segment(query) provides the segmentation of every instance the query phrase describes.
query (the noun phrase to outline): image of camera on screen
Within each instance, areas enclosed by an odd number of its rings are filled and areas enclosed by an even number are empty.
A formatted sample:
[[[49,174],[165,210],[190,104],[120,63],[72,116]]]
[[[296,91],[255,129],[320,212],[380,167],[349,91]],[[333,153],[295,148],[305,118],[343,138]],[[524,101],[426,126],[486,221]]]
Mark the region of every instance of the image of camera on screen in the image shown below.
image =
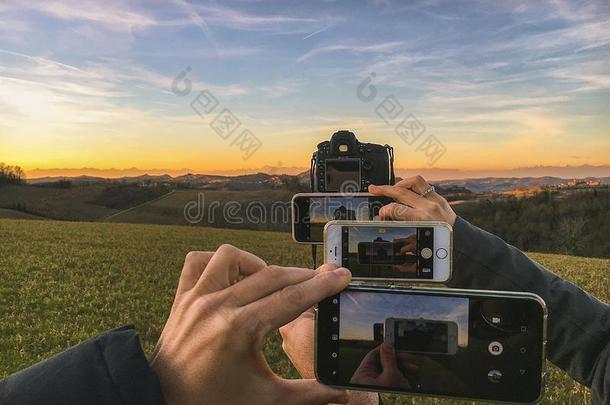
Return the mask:
[[[426,353],[430,353],[454,355],[457,351],[457,344],[458,330],[457,323],[452,321],[442,321],[419,318],[419,319],[386,318],[384,328],[384,341],[392,345],[397,352]]]
[[[358,243],[358,263],[366,265],[385,264],[396,265],[415,264],[417,260],[414,243],[410,243],[406,240],[396,239],[392,241],[385,240],[381,237],[378,237],[370,242],[362,242]]]

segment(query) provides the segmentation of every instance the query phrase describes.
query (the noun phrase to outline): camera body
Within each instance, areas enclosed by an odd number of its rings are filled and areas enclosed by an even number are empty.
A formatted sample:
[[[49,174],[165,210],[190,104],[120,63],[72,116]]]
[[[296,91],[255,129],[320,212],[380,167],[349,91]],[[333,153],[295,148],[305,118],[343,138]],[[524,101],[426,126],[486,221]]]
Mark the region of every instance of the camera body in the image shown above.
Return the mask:
[[[346,130],[341,130],[333,134],[330,140],[318,144],[317,150],[312,156],[310,172],[310,177],[312,192],[338,192],[347,193],[366,192],[370,184],[383,185],[392,185],[395,181],[393,162],[394,158],[392,146],[359,142],[354,133]]]

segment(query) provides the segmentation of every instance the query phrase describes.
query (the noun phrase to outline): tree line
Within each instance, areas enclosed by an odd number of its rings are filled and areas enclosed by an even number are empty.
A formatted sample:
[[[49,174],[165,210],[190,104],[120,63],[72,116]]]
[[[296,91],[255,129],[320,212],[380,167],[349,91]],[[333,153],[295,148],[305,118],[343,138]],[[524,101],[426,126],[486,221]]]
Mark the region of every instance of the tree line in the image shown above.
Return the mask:
[[[23,170],[20,166],[15,166],[7,165],[1,162],[0,163],[0,186],[9,185],[16,185],[25,183],[25,174]]]
[[[530,197],[498,197],[465,204],[455,207],[457,213],[470,222],[497,235],[509,243],[525,251],[557,253],[571,255],[594,257],[610,257],[610,243],[608,237],[610,233],[610,192],[607,188],[568,193],[553,191],[542,192]]]

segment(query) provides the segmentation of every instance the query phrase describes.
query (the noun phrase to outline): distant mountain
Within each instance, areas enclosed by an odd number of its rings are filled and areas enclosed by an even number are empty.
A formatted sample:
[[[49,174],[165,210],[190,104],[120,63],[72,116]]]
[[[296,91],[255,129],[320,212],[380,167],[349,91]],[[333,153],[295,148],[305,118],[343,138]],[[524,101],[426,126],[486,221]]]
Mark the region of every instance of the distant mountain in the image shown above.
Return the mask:
[[[463,187],[475,193],[495,193],[509,191],[517,189],[530,188],[563,184],[567,183],[570,179],[546,176],[548,177],[530,177],[520,178],[516,177],[508,178],[499,178],[495,177],[468,179],[448,180],[435,181],[434,184],[444,188],[452,187]],[[590,180],[597,179],[601,180],[602,184],[610,184],[610,177],[586,177],[585,180]]]
[[[554,177],[565,179],[593,177],[610,177],[610,165],[589,165],[567,166],[541,166],[496,170],[467,170],[447,168],[403,168],[397,167],[395,171],[397,176],[404,178],[419,174],[430,180],[464,179],[487,178],[491,177],[502,178],[525,178]],[[308,171],[309,167],[289,166],[274,166],[269,165],[259,168],[251,168],[224,170],[215,170],[203,172],[186,168],[180,169],[150,169],[144,170],[136,168],[118,169],[76,168],[40,169],[26,170],[28,179],[88,176],[98,178],[136,178],[142,176],[161,176],[168,175],[174,177],[186,176],[194,174],[213,176],[237,176],[249,174],[264,173],[275,175],[299,175]]]
[[[395,169],[396,175],[403,178],[417,175],[421,175],[429,180],[442,180],[473,179],[496,178],[536,178],[551,177],[567,179],[594,177],[598,178],[610,176],[610,165],[590,165],[568,166],[539,166],[497,170],[471,170],[432,168],[416,168],[412,169],[398,168]]]
[[[74,185],[111,184],[137,184],[145,186],[150,185],[172,185],[183,188],[239,190],[252,190],[285,188],[295,191],[309,191],[309,175],[307,171],[295,176],[291,175],[260,173],[229,176],[190,173],[174,177],[167,175],[147,175],[107,179],[99,177],[87,176],[66,177],[68,176],[50,177],[28,180],[29,185],[46,185],[63,181],[69,181]],[[459,179],[431,181],[443,195],[465,195],[473,193],[496,193],[509,191],[517,189],[526,189],[564,184],[573,179],[546,176],[544,177],[494,177]],[[610,177],[586,177],[585,180],[598,179],[604,184],[610,184]]]
[[[74,177],[66,176],[54,176],[44,177],[33,179],[27,179],[27,183],[35,185],[41,184],[54,183],[61,181],[69,181],[73,184],[83,184],[104,183],[110,181],[107,179],[102,177],[98,177],[82,175],[80,176],[72,176]]]
[[[37,169],[26,170],[27,179],[57,178],[64,177],[76,177],[85,176],[112,179],[146,176],[159,176],[168,175],[174,177],[184,176],[194,174],[204,174],[195,170],[187,168],[177,169],[139,169],[134,167],[130,168],[120,169],[112,168],[108,169],[88,168],[67,168]],[[234,176],[248,174],[264,173],[282,175],[280,174],[296,175],[309,169],[308,168],[291,166],[290,167],[280,166],[264,166],[260,168],[251,168],[228,170],[206,170],[204,175]]]

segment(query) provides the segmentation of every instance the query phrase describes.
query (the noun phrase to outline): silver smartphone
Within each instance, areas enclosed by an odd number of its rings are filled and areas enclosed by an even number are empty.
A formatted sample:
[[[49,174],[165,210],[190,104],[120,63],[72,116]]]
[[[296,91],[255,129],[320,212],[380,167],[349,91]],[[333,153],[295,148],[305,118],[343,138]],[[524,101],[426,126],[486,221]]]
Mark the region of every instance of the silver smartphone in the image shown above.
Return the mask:
[[[433,221],[422,221],[418,222],[404,221],[331,221],[326,224],[324,232],[324,252],[325,262],[348,268],[352,273],[353,279],[362,281],[405,282],[410,281],[446,283],[450,278],[452,265],[452,228],[448,223]]]

